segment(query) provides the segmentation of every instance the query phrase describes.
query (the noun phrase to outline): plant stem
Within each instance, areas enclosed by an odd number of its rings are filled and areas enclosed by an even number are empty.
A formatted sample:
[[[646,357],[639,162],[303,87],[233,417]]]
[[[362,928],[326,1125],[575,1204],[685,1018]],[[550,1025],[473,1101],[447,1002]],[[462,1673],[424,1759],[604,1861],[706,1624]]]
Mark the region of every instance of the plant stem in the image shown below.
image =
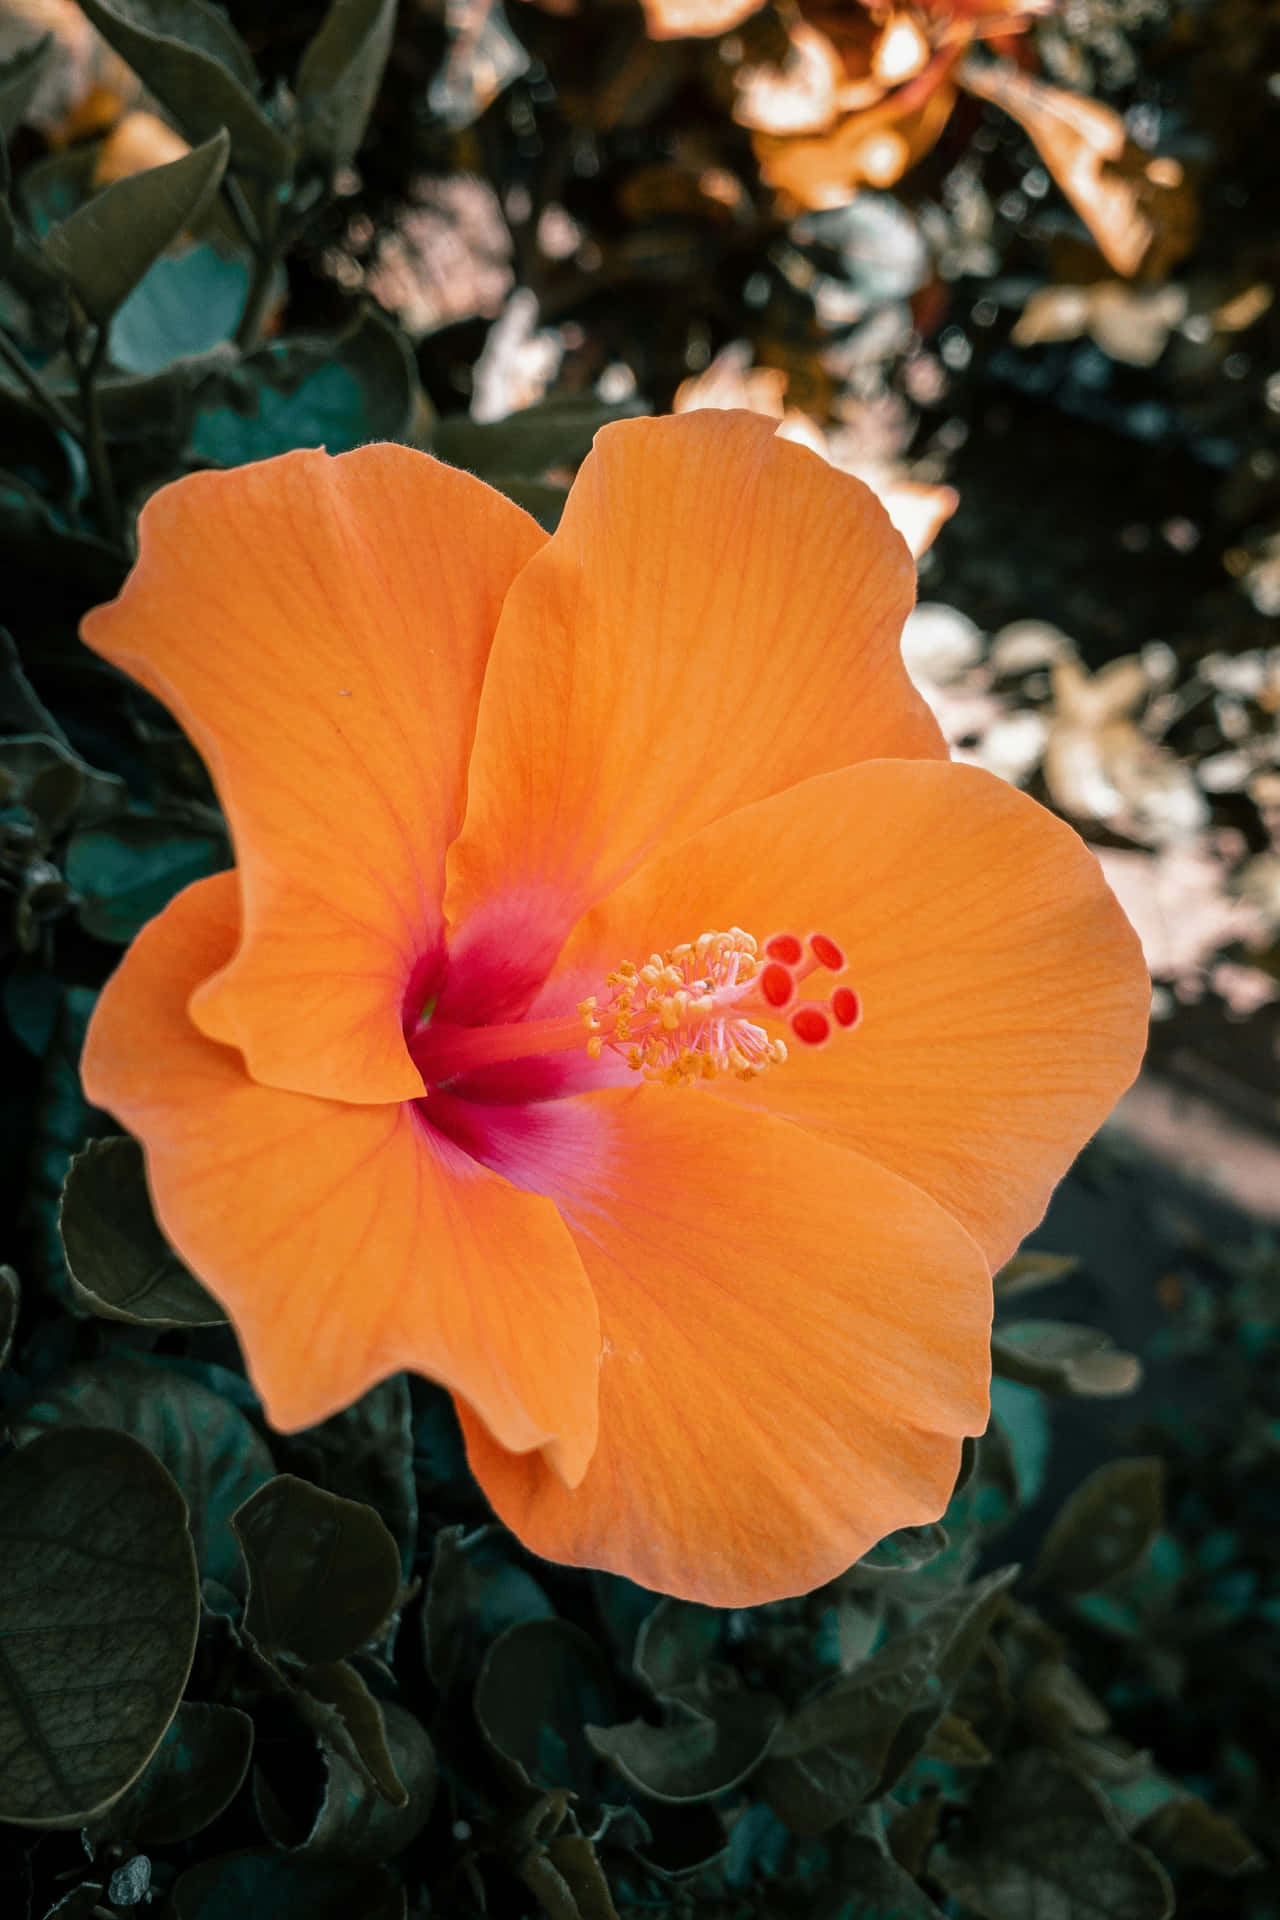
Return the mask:
[[[105,324],[98,324],[93,349],[86,360],[76,356],[82,413],[84,418],[82,440],[100,520],[108,537],[118,545],[124,546],[124,528],[105,443],[97,382],[106,353],[108,334]]]
[[[277,265],[289,237],[286,231],[287,223],[280,208],[274,205],[268,211],[259,245],[255,250],[254,270],[244,308],[235,335],[235,342],[242,352],[249,352],[260,343],[262,326],[271,298]]]
[[[0,331],[0,356],[27,389],[33,398],[61,430],[68,433],[79,443],[83,437],[81,425],[57,397],[51,392],[35,369],[31,367],[19,350],[4,333]]]

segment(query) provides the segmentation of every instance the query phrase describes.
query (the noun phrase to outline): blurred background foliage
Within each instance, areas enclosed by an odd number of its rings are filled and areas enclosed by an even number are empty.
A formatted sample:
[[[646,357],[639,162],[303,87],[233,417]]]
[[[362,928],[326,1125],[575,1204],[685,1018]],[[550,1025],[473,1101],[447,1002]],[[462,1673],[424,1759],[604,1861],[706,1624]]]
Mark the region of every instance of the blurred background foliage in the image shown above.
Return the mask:
[[[1280,1723],[1280,1201],[1273,1147],[1280,984],[1280,238],[1280,6],[1264,0],[509,0],[360,0],[219,8],[203,0],[6,0],[0,8],[0,933],[3,967],[0,1331],[0,1911],[29,1920],[154,1910],[181,1920],[689,1916],[689,1920],[1025,1920],[1280,1915],[1274,1730]],[[596,427],[618,413],[747,405],[877,489],[920,558],[922,598],[904,646],[956,752],[1028,788],[1086,832],[1141,931],[1157,988],[1150,1075],[1123,1130],[1090,1147],[1037,1238],[998,1278],[995,1413],[939,1526],[897,1536],[807,1599],[723,1613],[533,1561],[491,1517],[468,1474],[448,1398],[402,1377],[305,1435],[268,1432],[222,1316],[155,1227],[137,1149],[83,1104],[75,1068],[92,998],[126,942],[179,888],[231,859],[205,771],[165,713],[78,645],[77,621],[124,578],[138,506],[174,475],[302,447],[398,438],[483,475],[551,526]],[[1232,1146],[1236,1208],[1199,1195],[1133,1143],[1188,1131],[1166,1099],[1181,1084],[1205,1153]]]

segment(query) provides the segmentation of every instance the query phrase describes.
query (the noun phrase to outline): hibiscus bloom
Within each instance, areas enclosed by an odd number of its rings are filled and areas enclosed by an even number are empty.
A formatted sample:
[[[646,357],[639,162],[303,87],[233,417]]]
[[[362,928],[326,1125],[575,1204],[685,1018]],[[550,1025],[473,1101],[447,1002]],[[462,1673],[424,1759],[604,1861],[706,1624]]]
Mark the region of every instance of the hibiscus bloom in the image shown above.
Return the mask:
[[[165,702],[203,753],[228,816],[237,867],[185,890],[139,937],[102,995],[85,1050],[86,1089],[142,1139],[160,1223],[233,1320],[269,1420],[286,1430],[319,1420],[404,1366],[440,1381],[455,1398],[475,1473],[500,1516],[538,1553],[718,1604],[746,1604],[813,1587],[895,1527],[933,1519],[947,1503],[962,1440],[987,1423],[990,1272],[1039,1218],[1051,1187],[1137,1068],[1148,994],[1137,943],[1081,841],[1027,797],[978,770],[954,765],[897,652],[914,580],[908,552],[871,492],[748,413],[703,413],[606,427],[580,473],[554,536],[478,481],[401,446],[372,446],[336,459],[312,451],[176,482],[143,510],[138,563],[119,599],[86,620],[86,640]]]

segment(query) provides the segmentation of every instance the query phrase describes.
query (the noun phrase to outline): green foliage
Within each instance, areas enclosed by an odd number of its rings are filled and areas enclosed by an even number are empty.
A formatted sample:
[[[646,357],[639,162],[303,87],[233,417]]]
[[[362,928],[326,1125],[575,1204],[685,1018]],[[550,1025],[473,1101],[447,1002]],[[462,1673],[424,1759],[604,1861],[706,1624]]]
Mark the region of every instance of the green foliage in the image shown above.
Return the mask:
[[[222,128],[202,145],[181,158],[110,184],[48,230],[44,238],[45,256],[64,277],[86,313],[101,326],[108,322],[162,252],[199,219],[216,190],[226,167],[230,141]]]
[[[361,143],[387,60],[396,13],[396,0],[334,0],[319,29],[303,53],[295,84],[303,156],[318,162],[328,175],[351,163]]]
[[[225,129],[234,165],[250,176],[272,184],[288,179],[292,163],[291,143],[256,99],[256,75],[251,55],[220,10],[202,0],[82,0],[83,10],[91,22],[162,103],[172,111],[185,134],[193,141],[208,141]]]
[[[326,1492],[290,1475],[278,1475],[266,1483],[233,1515],[233,1526],[250,1575],[243,1629],[263,1652],[308,1665],[338,1661],[375,1638],[389,1619],[400,1585],[400,1561],[394,1540],[371,1507]]]
[[[107,1807],[141,1772],[160,1743],[182,1697],[195,1649],[199,1610],[195,1560],[181,1491],[152,1452],[128,1435],[67,1430],[46,1435],[4,1462],[0,1478],[0,1820],[44,1827],[77,1826]]]
[[[447,1395],[401,1375],[305,1434],[269,1433],[222,1313],[163,1239],[136,1143],[100,1133],[76,1077],[85,1020],[121,946],[183,886],[228,864],[229,838],[194,752],[152,704],[77,646],[78,617],[121,585],[138,508],[155,489],[197,467],[398,438],[481,475],[553,529],[596,430],[645,403],[602,399],[590,382],[617,349],[603,326],[589,372],[503,419],[473,419],[445,339],[420,343],[326,278],[328,251],[346,246],[352,168],[399,195],[382,175],[397,65],[416,73],[433,27],[386,0],[344,0],[261,21],[197,0],[84,0],[84,11],[195,149],[170,165],[99,188],[100,141],[42,154],[26,119],[53,52],[47,40],[0,66],[0,550],[18,643],[0,637],[0,895],[24,1197],[0,1280],[0,1399],[13,1452],[0,1462],[0,1800],[37,1917],[148,1910],[179,1920],[398,1920],[427,1913],[500,1920],[782,1920],[1161,1920],[1176,1883],[1191,1915],[1276,1914],[1272,1756],[1277,1681],[1280,1261],[1265,1243],[1214,1266],[1170,1340],[1219,1375],[1202,1419],[1141,1432],[1043,1520],[1070,1403],[1130,1393],[1141,1368],[1102,1333],[1023,1302],[1075,1274],[1075,1257],[1024,1249],[997,1275],[992,1428],[966,1452],[946,1515],[892,1535],[813,1595],[732,1613],[658,1597],[617,1578],[539,1564],[492,1517],[473,1483]],[[562,280],[528,244],[510,187],[577,193],[613,132],[630,149],[677,96],[696,93],[696,55],[643,42],[636,10],[607,9],[587,27],[523,8],[535,66],[496,6],[485,13],[472,72],[455,59],[415,96],[413,161],[461,168],[484,171],[513,128],[520,166],[498,193],[552,325],[648,298],[660,259],[707,253],[714,307],[636,369],[675,365],[664,396],[732,319],[731,285],[767,261],[769,327],[806,282],[851,289],[862,312],[931,288],[914,219],[885,194],[745,245],[742,208],[711,244],[674,210],[620,240],[609,216]],[[615,30],[626,57],[596,76],[620,129],[591,130],[584,70]],[[505,130],[476,81],[486,59],[497,78],[530,72]],[[545,70],[570,106],[538,158]],[[808,307],[801,357],[819,364]]]
[[[123,1137],[94,1142],[72,1160],[62,1190],[58,1223],[71,1284],[77,1299],[91,1311],[113,1320],[157,1328],[196,1327],[221,1324],[226,1316],[169,1248],[152,1215],[141,1151],[136,1142]]]

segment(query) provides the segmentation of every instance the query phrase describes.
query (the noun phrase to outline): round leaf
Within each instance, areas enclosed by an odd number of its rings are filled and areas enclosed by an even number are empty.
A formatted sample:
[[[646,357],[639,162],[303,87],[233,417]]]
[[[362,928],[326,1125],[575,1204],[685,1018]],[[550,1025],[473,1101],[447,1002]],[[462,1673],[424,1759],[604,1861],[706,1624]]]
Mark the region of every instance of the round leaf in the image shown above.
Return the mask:
[[[73,1289],[82,1303],[104,1318],[162,1328],[211,1326],[224,1323],[225,1316],[167,1244],[153,1216],[140,1146],[132,1139],[119,1137],[94,1142],[72,1161],[63,1189],[58,1223]]]
[[[1094,1472],[1065,1503],[1048,1532],[1032,1574],[1036,1584],[1070,1594],[1086,1593],[1134,1567],[1162,1525],[1163,1468],[1158,1458],[1141,1457],[1111,1462]]]
[[[1148,1852],[1127,1839],[1099,1793],[1056,1756],[1031,1748],[995,1769],[979,1789],[958,1832],[930,1855],[929,1870],[946,1889],[987,1920],[1023,1920],[1033,1914],[1045,1920],[1166,1920],[1174,1908],[1168,1879]]]
[[[199,1621],[198,1574],[183,1499],[171,1476],[146,1448],[123,1434],[65,1430],[35,1440],[0,1466],[0,1820],[43,1826],[78,1826],[121,1794],[146,1766],[178,1707],[193,1657]]]
[[[272,1473],[272,1462],[263,1442],[242,1413],[228,1399],[168,1369],[123,1356],[67,1370],[44,1396],[24,1408],[18,1426],[24,1436],[58,1424],[123,1429],[142,1441],[167,1466],[187,1500],[201,1573],[237,1594],[243,1590],[242,1562],[229,1524],[233,1513]]]
[[[288,1474],[274,1477],[238,1510],[232,1522],[250,1574],[244,1628],[266,1652],[286,1652],[305,1664],[337,1662],[373,1638],[388,1619],[400,1590],[400,1558],[396,1543],[377,1513],[365,1503],[344,1499]]]
[[[206,1828],[227,1808],[245,1779],[253,1747],[254,1727],[249,1715],[231,1706],[183,1702],[146,1770],[94,1826],[94,1842],[119,1839],[154,1846],[183,1842]]]
[[[546,1790],[565,1788],[582,1792],[589,1791],[596,1763],[585,1731],[587,1723],[608,1725],[613,1718],[611,1676],[597,1645],[579,1629],[558,1619],[523,1622],[500,1636],[489,1649],[476,1684],[474,1700],[476,1717],[489,1744],[524,1784]]]
[[[147,816],[125,816],[77,831],[69,841],[63,866],[68,882],[80,896],[79,918],[87,933],[110,943],[125,944],[185,886],[224,868],[228,862],[227,842],[218,834],[193,831],[189,826]]]
[[[435,1753],[427,1733],[414,1716],[395,1702],[381,1703],[388,1749],[397,1775],[407,1792],[403,1806],[396,1807],[370,1786],[360,1770],[332,1746],[324,1749],[326,1780],[322,1801],[312,1829],[299,1841],[297,1851],[351,1861],[379,1861],[392,1859],[410,1845],[430,1815],[438,1779]]]
[[[733,1786],[753,1772],[767,1752],[782,1715],[781,1703],[762,1693],[726,1692],[707,1695],[700,1716],[657,1728],[639,1720],[611,1728],[587,1727],[587,1737],[596,1752],[612,1762],[628,1783],[653,1798],[679,1804],[705,1800]]]

